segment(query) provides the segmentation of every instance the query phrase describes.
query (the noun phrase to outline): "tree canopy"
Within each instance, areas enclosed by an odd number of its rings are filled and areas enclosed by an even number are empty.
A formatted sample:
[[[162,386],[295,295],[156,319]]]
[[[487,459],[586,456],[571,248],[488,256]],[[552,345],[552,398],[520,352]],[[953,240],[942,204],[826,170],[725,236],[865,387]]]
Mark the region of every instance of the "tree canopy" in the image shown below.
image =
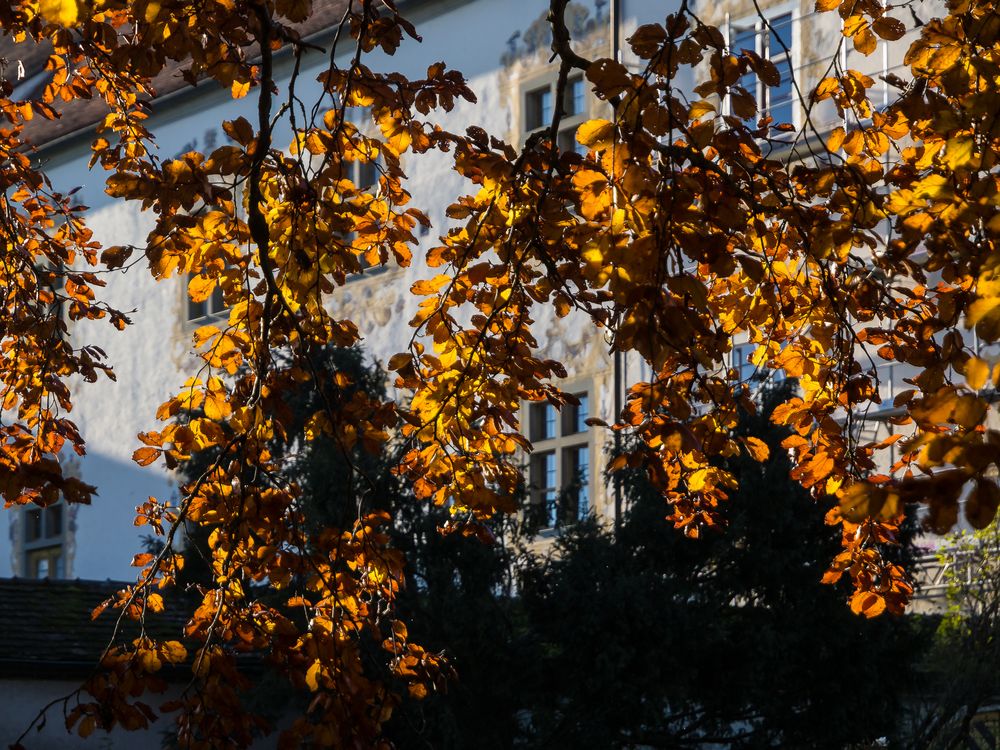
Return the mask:
[[[706,534],[693,541],[670,533],[659,493],[638,470],[622,477],[630,507],[617,534],[595,524],[582,526],[560,539],[558,553],[528,566],[522,591],[530,640],[540,643],[536,669],[524,677],[525,709],[530,715],[527,746],[548,748],[679,747],[765,748],[770,747],[823,748],[867,747],[881,738],[897,738],[900,718],[929,639],[921,621],[913,618],[858,618],[843,604],[848,582],[818,586],[827,560],[840,545],[837,530],[824,523],[823,511],[789,475],[790,460],[779,448],[791,430],[769,424],[771,409],[791,392],[787,385],[768,394],[758,415],[741,414],[737,436],[758,438],[773,451],[762,465],[746,454],[726,459],[725,466],[740,482],[723,510],[725,534]],[[900,552],[912,556],[913,524],[907,525]]]
[[[165,398],[133,458],[174,469],[209,450],[216,457],[183,487],[179,503],[150,497],[136,519],[163,538],[158,552],[137,554],[138,582],[105,604],[114,616],[140,619],[161,609],[184,565],[179,528],[205,527],[213,578],[203,586],[182,643],[144,638],[111,645],[68,720],[84,736],[100,725],[145,726],[153,711],[138,698],[165,664],[192,663],[193,686],[173,705],[184,746],[247,745],[259,723],[241,704],[241,653],[263,653],[292,684],[316,696],[282,741],[328,745],[374,744],[403,696],[425,697],[449,669],[440,655],[417,643],[395,611],[405,566],[381,483],[352,458],[357,447],[378,454],[397,438],[405,448],[394,469],[420,500],[450,509],[443,532],[488,537],[487,518],[517,511],[520,454],[532,448],[517,419],[521,401],[572,402],[559,383],[566,370],[537,347],[534,319],[549,308],[606,332],[612,350],[641,356],[653,376],[633,385],[609,429],[636,441],[610,468],[644,471],[674,525],[692,537],[721,524],[738,482],[729,462],[741,453],[764,461],[768,446],[737,431],[740,410],[753,410],[752,394],[728,359],[736,338],[754,343],[753,365],[797,379],[801,390],[774,409],[771,419],[793,431],[781,444],[792,456],[791,476],[823,504],[842,541],[823,579],[852,583],[851,609],[867,616],[903,612],[913,586],[894,553],[906,505],[926,505],[929,527],[943,532],[956,522],[963,493],[965,519],[978,528],[991,522],[1000,498],[992,472],[1000,444],[987,388],[1000,373],[970,347],[969,329],[984,343],[1000,339],[997,89],[1000,21],[988,0],[953,0],[942,17],[924,21],[906,54],[907,79],[891,78],[899,97],[877,110],[870,99],[871,77],[837,66],[812,90],[801,91],[802,129],[762,118],[742,76],[752,73],[770,87],[781,79],[773,63],[751,50],[735,50],[684,1],[661,23],[641,26],[627,41],[641,69],[580,55],[564,22],[567,0],[551,0],[551,45],[559,74],[550,127],[521,145],[475,127],[450,133],[435,118],[475,96],[460,73],[437,62],[420,79],[377,69],[367,55],[420,41],[415,29],[388,0],[347,2],[330,46],[318,101],[302,102],[295,87],[309,43],[296,29],[315,10],[309,0],[20,1],[0,7],[0,25],[12,38],[51,44],[44,86],[24,99],[7,80],[0,94],[4,192],[0,208],[3,407],[10,416],[0,428],[0,491],[8,505],[90,502],[94,488],[63,473],[59,453],[85,450],[85,440],[70,418],[73,383],[114,375],[101,350],[66,336],[67,320],[103,319],[123,329],[129,318],[101,301],[102,271],[142,263],[158,281],[186,275],[193,302],[221,289],[229,316],[194,333],[201,369]],[[447,209],[454,226],[418,260],[436,274],[412,286],[421,301],[410,347],[387,363],[410,400],[404,405],[357,390],[332,392],[314,356],[326,345],[351,346],[363,333],[353,321],[336,317],[337,290],[364,264],[410,264],[425,211],[413,206],[401,160],[446,151],[470,188]],[[96,97],[110,110],[95,128],[91,162],[106,171],[107,193],[153,213],[155,224],[143,248],[99,246],[72,196],[56,191],[25,145],[33,118],[49,118]],[[237,97],[253,97],[256,115],[223,123],[231,144],[161,160],[148,125],[153,80],[169,64],[179,64],[188,81],[215,81]],[[358,512],[319,526],[308,523],[299,500],[304,482],[271,447],[276,436],[303,444],[323,436],[342,451]],[[872,0],[818,0],[817,12],[840,13],[844,43],[867,55],[906,28]],[[856,416],[880,401],[877,359],[913,367],[912,388],[895,396],[891,436],[874,444],[861,439]],[[608,115],[581,125],[575,135],[587,155],[557,148],[563,93],[573,71],[581,71]],[[325,396],[314,413],[299,421],[289,400],[303,382]],[[842,113],[846,126],[821,134],[809,115],[827,99]],[[348,167],[377,163],[377,188],[352,183]],[[284,49],[296,61],[290,79],[276,80],[274,56]],[[788,140],[793,156],[773,159],[771,145]],[[354,124],[360,110],[371,117],[372,132]],[[277,598],[250,595],[263,582]],[[807,543],[791,524],[789,543]]]

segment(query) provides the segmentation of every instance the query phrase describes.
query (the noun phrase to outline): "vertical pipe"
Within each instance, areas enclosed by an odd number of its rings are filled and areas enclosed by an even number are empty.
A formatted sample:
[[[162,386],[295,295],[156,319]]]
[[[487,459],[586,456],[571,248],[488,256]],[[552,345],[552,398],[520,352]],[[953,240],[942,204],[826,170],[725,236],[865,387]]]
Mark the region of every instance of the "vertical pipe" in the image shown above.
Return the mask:
[[[611,51],[611,59],[620,62],[621,55],[620,42],[620,26],[621,0],[610,0],[609,11],[609,31]],[[623,372],[622,353],[616,348],[613,355],[614,416],[616,423],[620,418],[622,408]],[[620,530],[622,515],[622,485],[620,472],[615,472],[612,479],[613,483],[614,503],[614,528],[616,533]],[[622,445],[621,432],[617,430],[614,433],[614,451],[616,457],[622,453]],[[613,120],[617,121],[617,111],[615,111]]]
[[[841,18],[841,36],[839,44],[840,56],[840,69],[839,74],[842,75],[847,71],[847,60],[848,52],[846,44],[847,37],[843,34],[844,28],[844,20]],[[843,117],[843,125],[845,132],[848,130],[848,123],[847,108],[845,107]]]
[[[726,54],[732,54],[732,43],[733,37],[731,16],[728,10],[725,15],[725,36]],[[731,109],[731,97],[728,95],[724,97],[722,104],[722,113],[727,116],[732,114]]]
[[[889,85],[887,78],[889,67],[889,46],[883,39],[879,43],[882,48],[882,77],[883,111],[887,110],[889,106]]]
[[[610,0],[609,9],[610,36],[611,54],[611,58],[616,61],[621,62],[620,26],[621,0]]]

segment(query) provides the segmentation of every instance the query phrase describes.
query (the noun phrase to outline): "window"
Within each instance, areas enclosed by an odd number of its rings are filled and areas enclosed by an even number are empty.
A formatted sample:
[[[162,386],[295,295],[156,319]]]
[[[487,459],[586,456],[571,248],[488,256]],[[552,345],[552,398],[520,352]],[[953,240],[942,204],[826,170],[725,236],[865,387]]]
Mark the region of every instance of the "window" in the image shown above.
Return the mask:
[[[566,509],[569,516],[578,519],[584,519],[590,510],[589,485],[589,446],[578,446],[564,451],[563,455],[565,463],[564,474],[567,480],[566,485]]]
[[[731,367],[735,369],[741,383],[748,383],[752,380],[760,380],[759,374],[756,367],[750,360],[756,348],[756,344],[751,343],[735,344],[731,352]]]
[[[579,76],[568,78],[563,94],[563,112],[558,133],[557,144],[561,151],[574,151],[586,155],[587,149],[576,141],[576,130],[587,118],[587,97],[584,79]],[[554,113],[557,80],[555,79],[527,91],[524,97],[523,114],[524,137],[549,129]]]
[[[378,158],[368,161],[356,161],[351,163],[348,176],[358,190],[372,194],[378,194],[380,187],[380,168]],[[361,268],[360,272],[348,277],[352,279],[383,270],[385,266],[374,266],[369,263],[364,255],[358,257]],[[352,244],[358,235],[353,231],[345,237],[345,246]]]
[[[211,318],[218,317],[225,313],[227,309],[224,302],[223,293],[221,286],[217,284],[209,297],[205,300],[198,302],[191,300],[190,296],[187,296],[187,320],[190,322],[199,322]]]
[[[758,116],[769,115],[773,118],[773,124],[795,123],[795,102],[792,84],[793,66],[793,17],[791,11],[773,16],[766,25],[758,18],[744,24],[732,24],[729,32],[730,48],[735,55],[744,49],[755,52],[775,65],[781,78],[780,84],[773,87],[765,86],[752,71],[747,73],[739,80],[739,85],[755,98],[759,111]]]
[[[535,496],[533,500],[536,506],[536,517],[540,517],[543,527],[552,528],[558,525],[558,481],[556,451],[548,451],[532,455],[531,482]]]
[[[530,435],[533,442],[557,438],[556,427],[556,409],[550,403],[532,405],[531,410],[532,414]]]
[[[734,344],[731,353],[731,367],[735,369],[741,383],[748,384],[755,383],[759,384],[768,381],[775,383],[784,379],[783,371],[779,370],[771,370],[763,365],[759,367],[751,362],[751,358],[757,348],[757,344],[750,342]]]
[[[528,434],[536,449],[530,459],[528,476],[531,498],[528,523],[537,529],[552,529],[584,518],[592,511],[591,482],[591,442],[586,421],[589,416],[589,399],[587,391],[574,394],[579,402],[578,406],[568,404],[559,412],[550,403],[532,404],[527,408]]]
[[[22,569],[25,577],[34,579],[47,578],[66,578],[65,553],[65,505],[60,502],[44,508],[30,507],[22,510],[21,517],[23,560]]]
[[[576,394],[579,401],[579,405],[568,404],[563,410],[563,420],[562,431],[564,435],[576,433],[583,433],[587,431],[588,425],[585,423],[589,416],[588,396],[586,393]]]
[[[358,162],[352,163],[352,181],[359,190],[370,191],[374,188],[377,193],[379,182],[379,166],[377,160],[372,161]]]

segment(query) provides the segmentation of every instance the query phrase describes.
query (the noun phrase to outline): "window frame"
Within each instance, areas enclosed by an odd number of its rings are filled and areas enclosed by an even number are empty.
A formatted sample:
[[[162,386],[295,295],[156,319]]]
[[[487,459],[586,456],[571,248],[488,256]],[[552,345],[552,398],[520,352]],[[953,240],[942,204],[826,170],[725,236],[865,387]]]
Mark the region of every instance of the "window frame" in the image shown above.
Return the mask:
[[[726,46],[732,55],[739,51],[734,47],[736,35],[753,29],[754,35],[754,51],[762,57],[769,60],[780,69],[786,63],[790,75],[788,103],[791,109],[791,117],[787,122],[799,129],[801,114],[793,83],[798,66],[801,43],[800,36],[800,10],[794,3],[783,3],[763,10],[766,20],[755,14],[744,16],[736,20],[726,17]],[[772,96],[774,88],[764,85],[754,73],[748,72],[754,77],[755,89],[752,93],[758,107],[757,120],[770,113]],[[776,27],[775,21],[786,14],[789,18],[788,22],[790,43],[787,51],[779,45],[776,54],[772,54],[770,39],[773,34],[772,27]],[[728,95],[724,104],[724,114],[733,116]],[[772,127],[787,121],[775,118]],[[782,86],[786,82],[783,75]],[[783,101],[779,106],[785,106]]]
[[[183,299],[185,314],[185,323],[190,326],[199,326],[228,318],[229,308],[225,304],[221,285],[217,283],[211,294],[205,301],[195,302],[190,298],[189,285],[192,277],[189,273],[184,275],[185,282],[183,286]],[[204,311],[198,315],[192,315],[193,306],[201,306]],[[219,309],[214,309],[217,304]]]
[[[350,174],[347,176],[360,192],[372,192],[377,196],[381,191],[381,183],[382,169],[380,157],[376,156],[375,158],[364,161],[357,160],[348,162]],[[361,271],[348,274],[346,281],[351,282],[381,274],[389,270],[391,266],[389,263],[377,265],[368,265],[364,256],[360,256]],[[353,244],[356,235],[355,231],[342,236],[345,245]],[[363,184],[364,173],[367,168],[373,170],[374,179]]]
[[[23,507],[18,517],[20,528],[19,562],[23,577],[34,580],[40,580],[39,565],[43,560],[47,562],[46,574],[43,578],[64,579],[68,577],[67,543],[69,518],[68,505],[61,499],[45,507],[30,505]],[[36,513],[38,518],[40,531],[37,537],[29,539],[29,528],[32,523],[31,519]],[[54,511],[58,511],[59,523],[59,530],[51,533],[48,528]]]
[[[537,535],[553,534],[599,512],[595,490],[597,476],[596,431],[583,421],[594,416],[595,396],[595,385],[593,381],[581,381],[564,386],[563,391],[586,399],[587,414],[581,415],[577,407],[567,404],[560,411],[546,402],[523,402],[521,412],[521,420],[533,448],[525,466],[527,483],[528,503],[526,514],[539,521],[532,530]],[[547,438],[538,421],[545,418],[550,409],[555,412],[553,436]],[[579,464],[580,450],[586,451],[586,475],[583,482],[576,482],[573,476]],[[550,457],[554,463],[555,486],[549,486],[547,480],[541,481],[547,470]],[[586,504],[581,513],[580,502],[580,490],[585,487]],[[577,429],[583,424],[584,430]]]
[[[558,79],[558,69],[554,68],[537,75],[524,78],[520,83],[518,100],[517,123],[522,143],[534,135],[545,132],[551,127],[551,113],[533,126],[528,120],[532,109],[529,105],[530,97],[544,91],[548,91],[551,101],[551,106],[555,107]],[[560,121],[556,145],[563,151],[562,143],[564,138],[572,139],[573,149],[577,154],[586,155],[586,149],[576,141],[576,133],[579,127],[590,118],[594,97],[589,95],[586,87],[587,81],[582,73],[573,73],[567,80],[567,86],[563,93],[564,102],[575,99],[573,86],[578,82],[582,86],[581,109],[571,113],[567,110]]]

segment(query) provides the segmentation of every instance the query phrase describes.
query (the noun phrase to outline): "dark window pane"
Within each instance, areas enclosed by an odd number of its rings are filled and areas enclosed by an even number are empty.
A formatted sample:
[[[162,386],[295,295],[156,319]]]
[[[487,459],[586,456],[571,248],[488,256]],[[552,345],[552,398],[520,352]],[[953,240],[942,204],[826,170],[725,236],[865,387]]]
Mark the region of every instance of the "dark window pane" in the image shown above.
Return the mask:
[[[557,481],[556,456],[553,451],[544,455],[545,467],[545,482],[544,497],[546,512],[547,525],[550,527],[556,527],[558,520],[557,495],[558,494]]]
[[[25,556],[25,575],[30,578],[64,578],[66,573],[65,568],[65,560],[61,546],[52,546],[28,551]]]
[[[583,78],[576,78],[568,82],[564,94],[563,108],[565,116],[571,116],[578,115],[584,112],[585,104],[585,90]]]
[[[753,27],[739,30],[738,29],[734,35],[731,47],[734,53],[738,53],[744,49],[752,51],[757,51],[757,32]]]
[[[39,509],[33,509],[25,512],[25,542],[32,542],[42,538],[43,529],[42,528],[42,511]]]
[[[574,500],[576,519],[582,519],[586,517],[590,510],[589,483],[589,448],[584,445],[569,449],[570,461],[570,467],[571,495]]]
[[[534,454],[530,460],[532,495],[534,510],[534,520],[532,525],[544,528],[550,528],[556,526],[557,516],[557,501],[558,493],[556,463],[556,452],[549,452]]]
[[[585,420],[590,417],[589,410],[589,402],[587,393],[575,394],[580,403],[577,405],[568,404],[563,408],[562,434],[567,435],[586,432],[588,428]]]
[[[206,301],[196,302],[189,298],[187,303],[188,307],[188,320],[196,320],[204,317],[209,313]]]
[[[356,185],[360,190],[368,190],[377,185],[379,177],[378,165],[374,160],[367,162],[359,162],[357,171],[358,175]]]
[[[528,93],[526,100],[526,130],[534,130],[551,122],[552,114],[552,94],[549,88],[545,87]]]
[[[556,418],[557,414],[555,408],[550,404],[532,404],[530,411],[530,439],[533,441],[552,439],[556,437]]]
[[[782,101],[773,101],[767,113],[773,118],[773,124],[788,123],[794,123],[794,109],[792,100],[786,100]]]
[[[221,286],[217,284],[212,293],[208,301],[209,303],[209,313],[212,314],[220,313],[225,310],[224,295]]]
[[[751,343],[734,345],[732,352],[732,367],[736,369],[740,382],[746,383],[750,381],[755,375],[757,369],[755,365],[750,362],[750,358],[754,352],[756,347]]]
[[[776,17],[770,21],[769,47],[768,54],[773,57],[785,54],[785,50],[792,51],[792,18],[791,14],[783,14]]]
[[[58,504],[47,507],[45,510],[45,516],[44,533],[46,538],[52,538],[60,536],[62,532],[62,516],[63,506]]]
[[[573,151],[583,156],[588,153],[587,147],[579,143],[576,138],[576,127],[572,127],[560,131],[558,138],[558,146],[560,150],[564,152],[569,151]]]
[[[774,64],[780,76],[780,83],[776,86],[770,89],[772,98],[791,98],[792,88],[792,72],[790,60],[786,57],[775,60]]]
[[[791,63],[787,57],[774,63],[781,77],[781,83],[777,86],[768,89],[769,104],[768,109],[776,124],[785,122],[793,123],[794,117],[794,93],[792,85]]]

